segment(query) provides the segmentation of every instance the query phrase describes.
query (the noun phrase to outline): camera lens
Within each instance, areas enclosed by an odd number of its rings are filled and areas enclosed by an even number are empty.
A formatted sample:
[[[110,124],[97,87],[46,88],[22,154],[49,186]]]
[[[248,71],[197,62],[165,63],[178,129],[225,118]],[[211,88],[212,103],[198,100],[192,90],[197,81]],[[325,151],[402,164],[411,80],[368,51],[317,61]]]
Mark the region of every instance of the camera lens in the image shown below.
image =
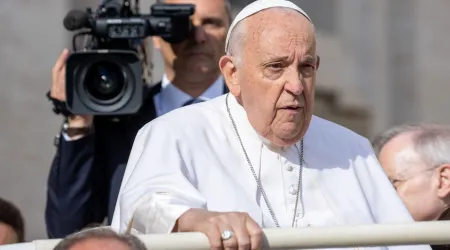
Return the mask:
[[[94,100],[94,101],[102,103],[105,102],[109,102],[118,99],[123,94],[126,87],[125,77],[123,71],[119,65],[109,62],[98,62],[98,63],[91,65],[88,69],[86,73],[84,82],[86,91]]]

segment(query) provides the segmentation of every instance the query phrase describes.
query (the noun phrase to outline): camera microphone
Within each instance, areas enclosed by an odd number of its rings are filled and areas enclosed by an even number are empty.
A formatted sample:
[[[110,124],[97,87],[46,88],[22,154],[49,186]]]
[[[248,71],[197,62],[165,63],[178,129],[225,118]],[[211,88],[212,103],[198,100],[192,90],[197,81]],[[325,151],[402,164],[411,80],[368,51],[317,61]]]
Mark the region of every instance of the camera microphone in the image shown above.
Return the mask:
[[[63,24],[66,29],[70,31],[78,30],[84,28],[90,28],[90,18],[89,14],[83,11],[77,10],[72,10],[68,12],[63,21]]]

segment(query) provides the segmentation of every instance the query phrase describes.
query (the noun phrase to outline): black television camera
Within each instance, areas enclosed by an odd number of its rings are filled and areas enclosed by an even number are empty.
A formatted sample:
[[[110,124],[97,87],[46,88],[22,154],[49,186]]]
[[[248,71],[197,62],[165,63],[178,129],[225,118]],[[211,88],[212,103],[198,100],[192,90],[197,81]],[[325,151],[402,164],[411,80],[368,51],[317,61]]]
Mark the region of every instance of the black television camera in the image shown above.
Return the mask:
[[[132,114],[138,111],[142,103],[143,93],[142,65],[136,50],[136,44],[149,36],[159,36],[171,43],[183,42],[191,33],[193,27],[189,17],[194,13],[195,6],[188,4],[157,4],[151,5],[151,15],[141,15],[139,11],[139,0],[134,0],[134,8],[130,0],[107,0],[93,13],[90,8],[85,11],[73,10],[68,13],[64,20],[64,25],[67,30],[72,31],[84,29],[89,30],[80,32],[73,37],[73,44],[75,52],[69,55],[66,64],[66,105],[72,114],[109,115],[119,115]],[[79,36],[87,36],[91,37],[81,51],[77,51],[76,40]]]

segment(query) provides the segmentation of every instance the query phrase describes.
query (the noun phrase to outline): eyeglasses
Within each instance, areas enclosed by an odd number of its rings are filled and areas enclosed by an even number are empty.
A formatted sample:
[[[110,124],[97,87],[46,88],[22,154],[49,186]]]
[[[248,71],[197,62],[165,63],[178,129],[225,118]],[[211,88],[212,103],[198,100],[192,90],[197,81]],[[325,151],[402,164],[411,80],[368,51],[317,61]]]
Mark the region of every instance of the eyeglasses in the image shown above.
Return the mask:
[[[438,168],[434,167],[432,168],[423,169],[420,171],[418,171],[413,174],[408,176],[409,177],[403,178],[395,178],[393,179],[389,178],[392,184],[396,187],[400,184],[402,184],[408,181],[423,175],[422,174],[430,172],[433,172]]]

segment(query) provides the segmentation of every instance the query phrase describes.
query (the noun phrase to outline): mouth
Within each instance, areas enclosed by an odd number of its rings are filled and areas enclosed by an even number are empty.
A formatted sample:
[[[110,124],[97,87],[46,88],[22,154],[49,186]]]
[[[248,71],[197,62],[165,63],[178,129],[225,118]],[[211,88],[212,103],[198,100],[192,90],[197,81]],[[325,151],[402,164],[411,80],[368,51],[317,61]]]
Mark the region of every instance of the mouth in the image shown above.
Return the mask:
[[[281,108],[281,109],[289,111],[300,111],[301,108],[303,108],[298,105],[287,105],[289,106],[285,106]]]

